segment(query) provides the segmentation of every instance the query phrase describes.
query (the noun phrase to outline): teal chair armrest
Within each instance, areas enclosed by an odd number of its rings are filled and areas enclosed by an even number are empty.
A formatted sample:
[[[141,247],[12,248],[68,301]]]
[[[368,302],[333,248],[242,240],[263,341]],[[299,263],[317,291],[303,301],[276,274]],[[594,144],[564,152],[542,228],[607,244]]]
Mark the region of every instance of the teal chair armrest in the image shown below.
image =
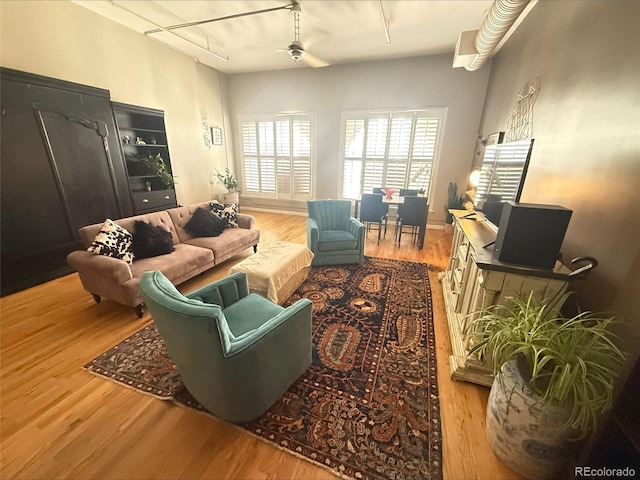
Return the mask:
[[[292,336],[290,330],[295,329],[308,322],[309,332],[311,328],[312,308],[312,302],[307,299],[300,299],[277,315],[266,322],[256,329],[245,333],[241,336],[235,337],[231,340],[228,351],[224,352],[226,358],[241,354],[258,342],[267,346],[272,345],[267,348],[274,348],[273,353],[281,352],[287,350],[287,344],[292,341],[299,341],[296,336]],[[280,346],[283,350],[279,350]]]
[[[248,281],[245,272],[237,272],[185,295],[186,298],[198,300],[208,304],[215,304],[225,308],[236,302],[249,294]]]
[[[365,231],[364,225],[360,221],[353,217],[347,218],[346,226],[346,230],[351,234],[357,239],[359,243],[363,240]]]
[[[229,397],[228,405],[234,415],[225,415],[231,421],[245,421],[261,414],[279,398],[283,395],[284,391],[312,364],[312,306],[309,300],[303,299],[277,315],[274,319],[252,332],[248,332],[232,342],[230,355],[224,357],[221,367],[221,377],[218,382]],[[235,412],[242,412],[241,417]]]
[[[311,218],[307,218],[307,244],[312,252],[317,252],[318,247],[319,235],[319,226],[316,219]]]

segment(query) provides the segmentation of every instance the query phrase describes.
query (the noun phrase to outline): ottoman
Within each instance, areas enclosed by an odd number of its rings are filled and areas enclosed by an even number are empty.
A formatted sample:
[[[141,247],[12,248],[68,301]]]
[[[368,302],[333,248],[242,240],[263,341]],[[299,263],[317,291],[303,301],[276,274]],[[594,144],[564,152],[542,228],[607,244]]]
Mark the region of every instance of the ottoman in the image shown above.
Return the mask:
[[[258,252],[254,254],[230,268],[229,273],[244,272],[247,276],[250,291],[261,295],[275,303],[282,304],[306,279],[314,255],[305,245],[288,242],[279,241],[267,245]]]

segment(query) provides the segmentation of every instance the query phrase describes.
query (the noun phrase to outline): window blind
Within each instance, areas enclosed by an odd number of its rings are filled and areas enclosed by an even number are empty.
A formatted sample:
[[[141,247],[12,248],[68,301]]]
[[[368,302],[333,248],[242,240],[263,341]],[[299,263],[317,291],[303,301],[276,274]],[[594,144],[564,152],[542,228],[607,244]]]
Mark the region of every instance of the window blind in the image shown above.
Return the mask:
[[[273,115],[272,118],[250,119],[241,119],[242,145],[242,156],[244,180],[243,190],[246,194],[283,199],[295,199],[304,200],[312,198],[312,123],[310,115]]]
[[[428,194],[434,164],[436,160],[438,140],[444,116],[444,109],[430,109],[398,112],[351,112],[343,114],[343,144],[341,150],[343,157],[342,197],[347,198],[356,198],[376,187],[422,189]]]
[[[488,195],[497,195],[496,199],[500,201],[518,201],[518,195],[526,170],[532,144],[532,140],[528,139],[520,141],[491,145],[486,147],[482,165],[479,183],[476,192],[476,203],[478,204],[486,199]]]

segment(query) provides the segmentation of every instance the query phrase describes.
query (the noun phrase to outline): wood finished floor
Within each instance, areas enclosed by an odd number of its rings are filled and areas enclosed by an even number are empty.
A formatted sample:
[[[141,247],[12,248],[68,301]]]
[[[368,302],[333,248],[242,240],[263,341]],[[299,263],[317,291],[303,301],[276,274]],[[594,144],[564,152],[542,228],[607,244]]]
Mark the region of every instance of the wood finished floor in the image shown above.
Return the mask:
[[[321,468],[274,447],[235,426],[136,392],[86,372],[81,366],[149,323],[149,314],[138,320],[132,309],[106,300],[97,305],[83,288],[76,273],[0,299],[1,385],[0,478],[40,480],[61,479],[296,479],[314,480],[338,478]],[[424,249],[420,250],[405,236],[401,249],[394,245],[392,231],[376,246],[376,232],[369,232],[365,255],[428,263],[433,300],[443,438],[444,478],[456,480],[477,479],[513,479],[518,477],[498,460],[487,445],[484,429],[488,388],[450,380],[448,358],[450,347],[441,287],[436,274],[446,267],[452,235],[439,230],[428,230]],[[261,244],[278,239],[306,244],[306,217],[247,211],[255,216],[262,235]],[[187,292],[226,275],[229,267],[251,254],[249,250],[180,286],[181,291]]]

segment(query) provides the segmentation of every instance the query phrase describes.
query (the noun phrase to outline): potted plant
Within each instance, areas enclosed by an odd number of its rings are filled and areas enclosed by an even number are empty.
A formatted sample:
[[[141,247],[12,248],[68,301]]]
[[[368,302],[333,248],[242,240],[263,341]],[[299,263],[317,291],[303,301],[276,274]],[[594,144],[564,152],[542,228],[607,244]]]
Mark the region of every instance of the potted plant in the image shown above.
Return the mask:
[[[174,187],[174,179],[166,165],[161,155],[157,154],[158,155],[150,155],[143,160],[143,164],[147,174],[158,176],[166,188],[170,189]]]
[[[445,226],[445,230],[450,230],[453,220],[453,215],[449,213],[449,209],[462,209],[464,205],[465,196],[458,195],[458,189],[457,182],[450,182],[448,186],[448,196],[445,208],[446,215]]]
[[[224,203],[232,203],[239,204],[239,186],[237,180],[228,167],[226,167],[224,175],[216,170],[216,177],[218,178],[219,182],[223,184],[227,190],[227,194],[223,194],[222,196]]]
[[[467,334],[471,345],[470,354],[477,355],[491,367],[495,375],[489,398],[486,423],[487,438],[494,452],[511,468],[527,478],[556,478],[568,466],[573,454],[587,436],[597,429],[599,418],[612,406],[614,385],[627,357],[619,346],[620,340],[610,329],[616,318],[591,312],[581,312],[569,318],[562,317],[560,310],[569,293],[556,301],[535,301],[533,293],[526,297],[506,297],[504,305],[492,305],[468,325]]]

